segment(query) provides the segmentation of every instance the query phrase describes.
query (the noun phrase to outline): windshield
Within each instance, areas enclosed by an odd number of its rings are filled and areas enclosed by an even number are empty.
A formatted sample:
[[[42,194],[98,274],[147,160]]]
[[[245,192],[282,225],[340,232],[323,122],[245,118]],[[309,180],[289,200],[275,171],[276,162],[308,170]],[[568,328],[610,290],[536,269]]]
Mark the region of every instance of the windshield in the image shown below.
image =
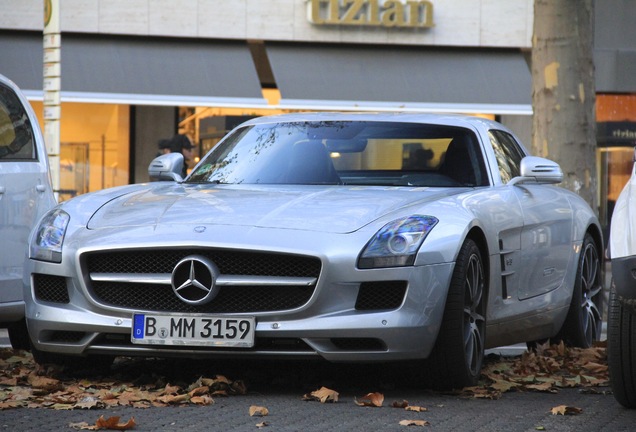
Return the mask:
[[[428,124],[362,121],[309,121],[266,124],[243,127],[235,130],[210,151],[188,178],[187,183],[270,184],[327,184],[409,186],[481,186],[487,184],[483,159],[474,133],[466,129]]]

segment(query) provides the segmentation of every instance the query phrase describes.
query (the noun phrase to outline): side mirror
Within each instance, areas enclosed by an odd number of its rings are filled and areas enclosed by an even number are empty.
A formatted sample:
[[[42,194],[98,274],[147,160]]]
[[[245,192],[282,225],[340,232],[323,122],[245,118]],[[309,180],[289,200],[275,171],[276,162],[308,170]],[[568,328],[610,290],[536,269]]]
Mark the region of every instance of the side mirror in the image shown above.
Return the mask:
[[[151,161],[148,169],[149,177],[153,180],[170,180],[179,182],[183,180],[181,175],[184,164],[184,156],[180,153],[169,153],[157,157]]]
[[[563,173],[559,165],[555,162],[544,158],[532,156],[527,156],[522,159],[520,166],[520,176],[512,179],[508,184],[511,185],[519,183],[531,182],[543,184],[555,184],[563,182]]]

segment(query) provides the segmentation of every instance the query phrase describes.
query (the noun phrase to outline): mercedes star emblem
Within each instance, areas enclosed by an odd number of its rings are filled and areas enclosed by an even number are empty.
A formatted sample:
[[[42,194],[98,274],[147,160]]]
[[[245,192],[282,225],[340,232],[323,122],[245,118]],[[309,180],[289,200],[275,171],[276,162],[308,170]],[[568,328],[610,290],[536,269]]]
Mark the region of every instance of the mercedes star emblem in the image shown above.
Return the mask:
[[[216,284],[216,280],[219,275],[219,271],[216,265],[206,257],[198,255],[192,255],[184,258],[178,262],[173,271],[171,280],[173,290],[177,296],[186,303],[193,305],[198,305],[205,304],[213,300],[218,293],[219,289]]]

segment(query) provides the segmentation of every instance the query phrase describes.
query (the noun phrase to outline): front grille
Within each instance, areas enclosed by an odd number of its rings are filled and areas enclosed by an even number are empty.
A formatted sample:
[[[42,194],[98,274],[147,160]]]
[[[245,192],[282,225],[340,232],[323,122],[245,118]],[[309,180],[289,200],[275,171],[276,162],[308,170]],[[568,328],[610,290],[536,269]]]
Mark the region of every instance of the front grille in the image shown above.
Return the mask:
[[[396,309],[402,304],[407,286],[407,281],[378,281],[376,282],[367,282],[361,283],[355,306],[357,310],[385,310]]]
[[[69,303],[69,297],[65,278],[60,276],[56,276],[40,274],[33,274],[33,288],[35,296],[37,300],[58,303]]]
[[[321,263],[318,258],[302,256],[244,251],[236,251],[201,249],[173,249],[151,250],[144,250],[104,252],[95,252],[86,254],[85,258],[89,273],[171,273],[178,262],[185,257],[191,255],[201,255],[207,257],[215,263],[221,274],[279,276],[300,277],[305,276],[318,277],[321,269]]]
[[[304,305],[313,294],[316,285],[308,286],[281,285],[267,286],[221,286],[218,294],[211,302],[201,305],[192,305],[185,303],[174,294],[171,286],[159,284],[118,281],[92,281],[89,288],[96,301],[106,305],[143,311],[159,311],[213,313],[252,313],[294,309]],[[201,249],[169,249],[167,250],[142,250],[87,253],[83,258],[89,273],[104,273],[121,275],[124,280],[126,274],[170,274],[179,261],[188,255],[202,255],[213,261],[222,275],[297,277],[306,277],[319,278],[322,264],[318,258],[302,256],[244,251],[236,251]]]
[[[314,287],[291,287],[287,286],[271,287],[258,287],[242,286],[222,287],[216,298],[209,303],[202,305],[192,305],[185,303],[175,296],[171,286],[161,285],[103,282],[93,282],[93,291],[99,302],[107,305],[138,310],[183,312],[216,313],[262,312],[291,309],[299,307],[306,303],[313,293]]]

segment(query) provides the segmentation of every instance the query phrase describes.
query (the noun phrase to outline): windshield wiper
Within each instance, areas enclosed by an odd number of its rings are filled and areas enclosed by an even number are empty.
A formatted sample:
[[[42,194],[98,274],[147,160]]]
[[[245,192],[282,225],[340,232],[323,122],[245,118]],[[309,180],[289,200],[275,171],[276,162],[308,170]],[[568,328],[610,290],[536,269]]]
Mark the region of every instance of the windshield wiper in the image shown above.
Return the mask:
[[[220,180],[189,180],[185,183],[192,184],[228,184]]]

